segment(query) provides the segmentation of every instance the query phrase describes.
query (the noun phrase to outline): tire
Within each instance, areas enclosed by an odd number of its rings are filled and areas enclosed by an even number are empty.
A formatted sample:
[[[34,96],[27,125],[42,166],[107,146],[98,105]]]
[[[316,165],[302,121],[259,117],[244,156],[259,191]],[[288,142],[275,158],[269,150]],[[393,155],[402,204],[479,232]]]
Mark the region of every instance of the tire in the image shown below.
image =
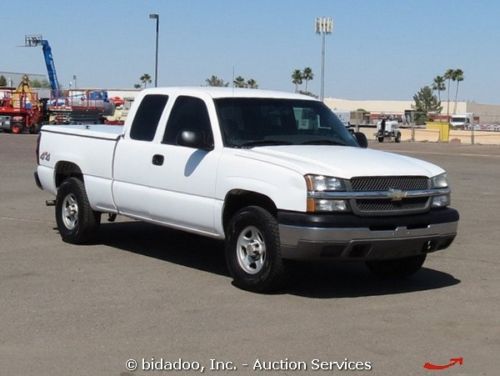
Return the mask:
[[[235,285],[243,289],[258,292],[270,292],[280,289],[285,285],[287,277],[285,265],[281,255],[278,222],[266,209],[255,206],[248,206],[237,212],[230,221],[226,231],[227,236],[225,253],[227,265]]]
[[[19,134],[23,133],[24,128],[22,124],[13,124],[11,127],[11,132],[14,134]]]
[[[398,132],[395,138],[395,142],[397,143],[400,143],[401,139],[401,133]]]
[[[380,143],[384,142],[384,137],[380,137],[379,135],[378,140],[379,144]]]
[[[39,133],[41,128],[41,124],[35,124],[37,125],[32,125],[29,129],[29,133],[32,134],[37,134]]]
[[[80,179],[74,178],[69,178],[62,183],[58,189],[56,201],[55,212],[57,226],[63,241],[72,244],[84,244],[90,242],[94,237],[98,229],[101,217],[100,213],[92,210],[87,197],[84,184]]]
[[[415,274],[422,266],[427,256],[425,255],[418,255],[399,259],[367,261],[366,264],[369,270],[374,274],[382,278],[404,278]]]

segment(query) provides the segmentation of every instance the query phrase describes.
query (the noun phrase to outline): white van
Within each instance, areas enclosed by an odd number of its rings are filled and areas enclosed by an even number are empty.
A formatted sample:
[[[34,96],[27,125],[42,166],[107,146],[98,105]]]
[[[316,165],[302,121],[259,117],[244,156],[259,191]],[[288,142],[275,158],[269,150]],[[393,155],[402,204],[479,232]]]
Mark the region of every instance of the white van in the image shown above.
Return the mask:
[[[453,114],[450,119],[450,126],[454,129],[470,129],[471,127],[474,123],[474,114],[472,113],[464,113],[460,114]]]

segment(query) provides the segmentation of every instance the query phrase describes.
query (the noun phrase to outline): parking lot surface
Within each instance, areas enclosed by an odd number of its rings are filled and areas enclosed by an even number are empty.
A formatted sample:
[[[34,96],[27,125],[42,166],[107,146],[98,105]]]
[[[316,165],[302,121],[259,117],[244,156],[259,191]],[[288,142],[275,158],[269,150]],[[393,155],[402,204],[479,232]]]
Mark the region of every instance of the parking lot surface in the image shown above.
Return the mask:
[[[36,136],[0,134],[0,223],[1,227],[0,268],[0,375],[127,375],[152,373],[139,370],[132,372],[125,368],[127,359],[175,361],[179,359],[210,366],[210,358],[233,363],[233,374],[254,374],[252,368],[256,360],[267,361],[352,361],[371,362],[372,370],[358,373],[378,375],[421,375],[433,373],[422,368],[424,363],[447,364],[451,358],[463,357],[463,365],[454,365],[442,373],[452,375],[499,375],[500,368],[500,146],[470,146],[426,143],[370,144],[375,148],[417,157],[437,164],[448,170],[453,192],[452,204],[461,214],[458,237],[450,248],[429,256],[423,270],[406,281],[379,281],[360,264],[303,264],[286,290],[273,295],[261,295],[243,291],[232,286],[225,265],[222,243],[212,240],[122,218],[114,224],[104,221],[96,245],[74,246],[62,242],[56,229],[53,207],[45,207],[45,200],[54,198],[35,187],[33,178]],[[277,374],[339,374],[339,370],[313,371],[285,371]],[[191,370],[175,374],[195,374]]]

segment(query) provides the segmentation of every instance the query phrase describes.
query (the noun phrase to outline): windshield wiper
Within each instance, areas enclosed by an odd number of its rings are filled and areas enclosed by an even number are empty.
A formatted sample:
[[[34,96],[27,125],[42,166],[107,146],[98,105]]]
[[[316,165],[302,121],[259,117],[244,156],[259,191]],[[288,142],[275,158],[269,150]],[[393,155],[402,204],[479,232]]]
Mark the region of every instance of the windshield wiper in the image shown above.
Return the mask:
[[[236,146],[241,147],[250,147],[258,146],[279,145],[292,145],[292,143],[288,141],[276,140],[255,140],[251,141],[245,142]]]
[[[340,142],[328,139],[320,139],[316,140],[311,140],[305,141],[300,144],[304,145],[338,145],[345,146],[345,143]]]

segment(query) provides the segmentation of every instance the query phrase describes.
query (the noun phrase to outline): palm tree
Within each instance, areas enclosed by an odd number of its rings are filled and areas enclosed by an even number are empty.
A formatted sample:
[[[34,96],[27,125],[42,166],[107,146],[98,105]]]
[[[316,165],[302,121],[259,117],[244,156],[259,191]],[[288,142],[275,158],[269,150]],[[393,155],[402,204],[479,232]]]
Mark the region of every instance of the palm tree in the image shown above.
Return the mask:
[[[298,92],[298,85],[301,85],[302,83],[303,77],[304,79],[302,71],[295,69],[292,74],[291,77],[292,79],[292,83],[295,84],[295,92]]]
[[[452,80],[457,82],[456,85],[455,103],[454,106],[454,113],[456,113],[457,104],[457,100],[459,87],[459,82],[464,80],[464,74],[462,70],[460,69],[456,69],[453,73]]]
[[[437,91],[438,95],[438,100],[441,101],[440,96],[440,92],[445,90],[446,88],[445,84],[445,80],[443,76],[439,76],[439,75],[435,77],[433,81],[432,89]]]
[[[217,87],[226,87],[230,84],[225,82],[224,81],[224,80],[214,75],[211,76],[211,77],[205,80],[208,86]]]
[[[258,87],[258,85],[256,81],[252,78],[253,79],[249,79],[246,84],[248,88],[257,89]]]
[[[145,73],[140,77],[140,81],[143,83],[145,89],[147,86],[147,84],[152,82],[151,77],[149,74]]]
[[[305,81],[305,91],[307,92],[308,81],[313,79],[314,77],[314,75],[311,68],[310,67],[306,67],[303,72],[302,76]]]
[[[454,70],[452,69],[447,69],[444,75],[444,79],[447,80],[448,80],[447,89],[447,119],[449,119],[449,106],[450,96],[449,98],[450,83],[454,73]]]
[[[242,76],[237,76],[233,82],[234,87],[241,88],[242,88],[246,87],[246,83],[244,78]]]

